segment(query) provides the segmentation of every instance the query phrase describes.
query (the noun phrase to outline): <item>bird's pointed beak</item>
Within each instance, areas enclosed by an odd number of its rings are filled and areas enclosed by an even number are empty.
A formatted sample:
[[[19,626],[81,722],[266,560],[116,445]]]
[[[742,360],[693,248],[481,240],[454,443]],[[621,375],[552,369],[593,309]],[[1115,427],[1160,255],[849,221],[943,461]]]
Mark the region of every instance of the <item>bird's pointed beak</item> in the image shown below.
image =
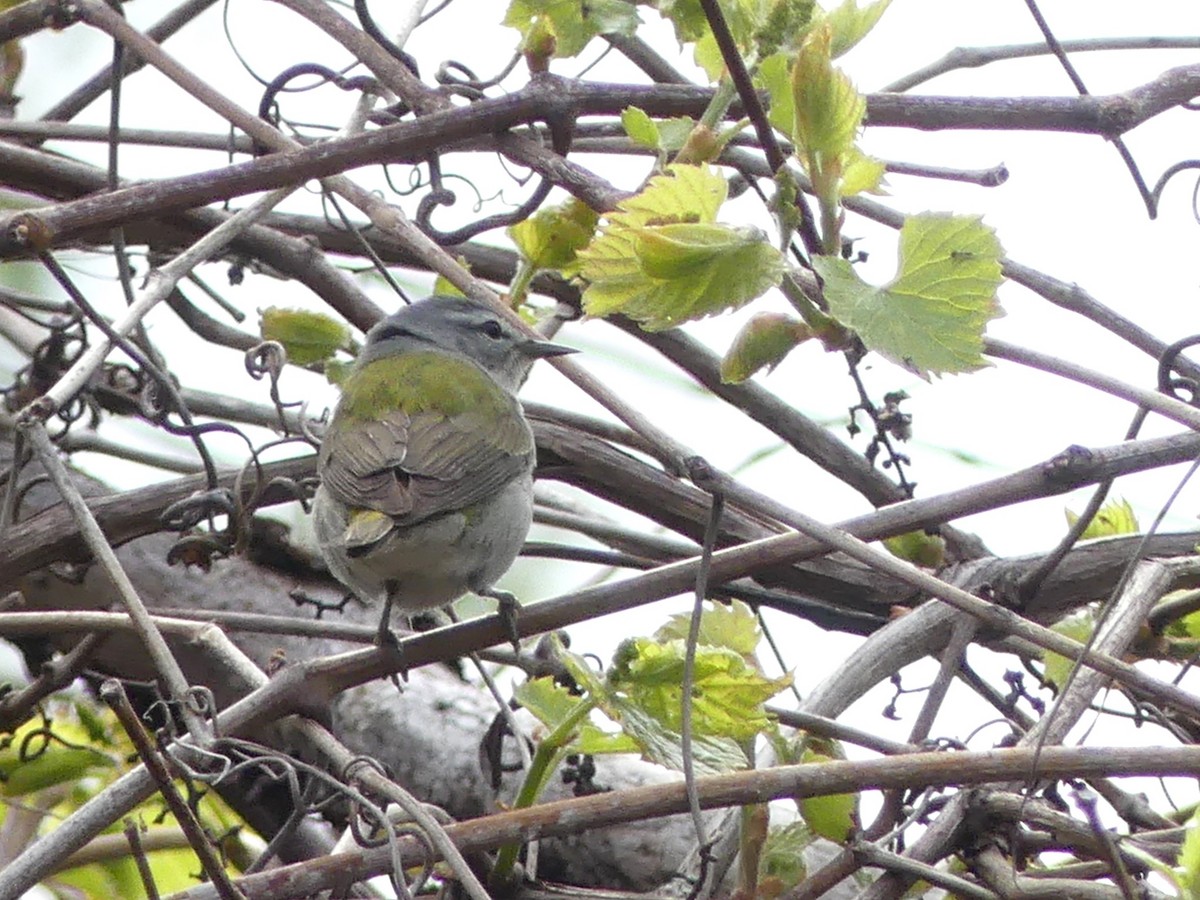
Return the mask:
[[[519,348],[521,353],[533,359],[550,358],[579,352],[576,348],[547,341],[531,340],[524,341]]]

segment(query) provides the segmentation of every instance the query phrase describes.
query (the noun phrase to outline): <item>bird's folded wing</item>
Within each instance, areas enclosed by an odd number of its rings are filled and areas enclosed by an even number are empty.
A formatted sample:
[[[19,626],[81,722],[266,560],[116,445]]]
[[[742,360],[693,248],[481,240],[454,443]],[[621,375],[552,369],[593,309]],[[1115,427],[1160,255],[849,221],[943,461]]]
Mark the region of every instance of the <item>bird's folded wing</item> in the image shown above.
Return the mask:
[[[377,510],[393,517],[399,525],[412,524],[446,512],[462,509],[486,498],[529,469],[535,451],[532,433],[521,415],[515,398],[503,416],[483,416],[473,408],[451,416],[425,411],[409,414],[399,409],[381,420],[355,423],[352,427],[329,430],[321,450],[322,483],[335,497],[353,508]]]

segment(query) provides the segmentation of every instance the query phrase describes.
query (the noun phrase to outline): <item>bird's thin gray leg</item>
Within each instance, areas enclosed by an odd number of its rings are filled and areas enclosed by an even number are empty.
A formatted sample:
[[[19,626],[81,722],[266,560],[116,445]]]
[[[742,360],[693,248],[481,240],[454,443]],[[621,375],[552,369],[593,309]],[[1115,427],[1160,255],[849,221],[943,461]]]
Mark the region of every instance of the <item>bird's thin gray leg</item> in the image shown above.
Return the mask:
[[[376,637],[376,645],[382,647],[391,647],[398,651],[400,647],[398,639],[392,630],[390,621],[391,613],[398,588],[398,584],[394,581],[389,581],[386,585],[386,591],[383,610]]]
[[[520,604],[512,593],[497,589],[488,589],[477,593],[496,600],[498,604],[497,612],[501,619],[515,652],[519,654],[521,649],[518,625],[520,608]]]

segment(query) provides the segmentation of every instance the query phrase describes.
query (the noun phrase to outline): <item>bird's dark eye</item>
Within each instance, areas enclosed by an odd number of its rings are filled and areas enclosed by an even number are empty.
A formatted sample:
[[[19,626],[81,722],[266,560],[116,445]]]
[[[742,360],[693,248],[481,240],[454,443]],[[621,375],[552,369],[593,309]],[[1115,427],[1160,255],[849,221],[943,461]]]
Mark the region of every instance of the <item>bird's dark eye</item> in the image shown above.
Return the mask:
[[[504,331],[499,321],[493,319],[483,322],[480,327],[484,334],[490,338],[495,339],[500,339],[503,335]]]

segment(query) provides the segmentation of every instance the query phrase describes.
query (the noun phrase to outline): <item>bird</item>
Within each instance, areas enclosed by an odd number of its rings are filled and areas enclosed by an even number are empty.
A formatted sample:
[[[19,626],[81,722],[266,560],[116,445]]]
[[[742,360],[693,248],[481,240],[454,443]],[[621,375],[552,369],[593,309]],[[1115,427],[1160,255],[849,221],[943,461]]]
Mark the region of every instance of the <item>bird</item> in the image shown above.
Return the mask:
[[[393,609],[408,613],[445,606],[468,592],[497,599],[515,644],[516,598],[493,587],[518,555],[532,522],[532,490],[535,450],[533,434],[516,395],[536,361],[575,352],[575,348],[529,337],[484,301],[435,294],[399,309],[370,328],[359,356],[341,385],[342,393],[323,437],[317,461],[319,483],[313,498],[312,517],[318,548],[333,577],[363,601],[383,605],[376,643],[396,645],[389,623]]]

